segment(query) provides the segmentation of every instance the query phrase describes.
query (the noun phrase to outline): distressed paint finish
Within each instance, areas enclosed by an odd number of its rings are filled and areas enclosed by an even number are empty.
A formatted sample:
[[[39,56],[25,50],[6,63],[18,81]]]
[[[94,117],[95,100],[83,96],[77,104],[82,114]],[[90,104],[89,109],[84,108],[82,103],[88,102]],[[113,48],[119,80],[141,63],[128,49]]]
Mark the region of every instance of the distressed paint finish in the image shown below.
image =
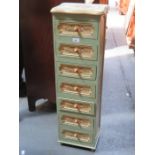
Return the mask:
[[[57,111],[58,114],[59,142],[87,148],[95,149],[98,141],[100,129],[100,117],[101,103],[102,83],[103,71],[104,57],[105,37],[106,17],[106,13],[98,15],[87,14],[83,14],[79,15],[73,12],[72,14],[53,12],[53,27],[54,41],[54,45],[56,80]],[[90,59],[79,57],[61,55],[60,44],[66,45],[70,45],[69,51],[73,48],[77,48],[81,46],[91,46],[93,50],[93,55]],[[76,74],[70,74],[62,75],[62,71],[60,71],[60,66],[66,64],[71,66],[86,67],[90,67],[92,70],[92,77],[87,79],[81,76],[76,76]],[[66,31],[63,35],[60,35],[60,30],[62,33],[63,29],[69,31],[73,31],[75,29],[72,26],[80,25],[81,23],[82,25],[83,32],[86,28],[83,27],[84,24],[89,24],[88,28],[92,34],[91,38],[88,34],[87,37],[78,33],[70,32],[70,35],[66,35]],[[90,105],[90,111],[86,112],[78,109],[82,105]],[[64,102],[67,102],[66,105],[74,106],[71,108],[63,108],[61,104]],[[67,24],[60,27],[59,26],[60,23],[64,23]],[[91,26],[93,27],[93,31],[91,30]],[[74,70],[69,68],[70,71]],[[66,48],[64,46],[63,50]],[[76,38],[75,40],[72,38]],[[77,71],[75,68],[75,72]]]

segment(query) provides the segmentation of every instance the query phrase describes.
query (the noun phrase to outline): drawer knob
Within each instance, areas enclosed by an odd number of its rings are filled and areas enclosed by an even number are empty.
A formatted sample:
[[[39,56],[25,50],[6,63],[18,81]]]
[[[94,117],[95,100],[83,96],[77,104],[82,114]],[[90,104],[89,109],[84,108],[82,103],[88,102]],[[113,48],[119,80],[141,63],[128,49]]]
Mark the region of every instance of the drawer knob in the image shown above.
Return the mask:
[[[74,49],[74,53],[75,51],[81,58],[81,52],[79,48],[75,47]]]
[[[77,138],[78,134],[76,133],[74,133],[73,136]]]
[[[74,86],[73,88],[75,92],[76,90],[79,94],[80,96],[81,92],[81,91],[79,87],[78,86]]]
[[[74,104],[74,106],[73,107],[77,109],[79,112],[80,110],[80,106],[78,104]]]
[[[78,108],[78,104],[74,104],[74,108]]]
[[[74,31],[79,32],[80,31],[80,27],[78,26],[74,26]]]
[[[73,72],[74,70],[74,73],[78,73],[79,72],[79,68],[74,68]]]
[[[74,119],[74,123],[77,123],[80,127],[81,125],[81,124],[80,120],[76,119]]]
[[[74,122],[77,123],[78,123],[78,119],[74,119]]]
[[[74,49],[74,52],[78,52],[79,50],[76,46]]]
[[[79,87],[78,86],[74,86],[73,88],[75,91],[79,91]]]

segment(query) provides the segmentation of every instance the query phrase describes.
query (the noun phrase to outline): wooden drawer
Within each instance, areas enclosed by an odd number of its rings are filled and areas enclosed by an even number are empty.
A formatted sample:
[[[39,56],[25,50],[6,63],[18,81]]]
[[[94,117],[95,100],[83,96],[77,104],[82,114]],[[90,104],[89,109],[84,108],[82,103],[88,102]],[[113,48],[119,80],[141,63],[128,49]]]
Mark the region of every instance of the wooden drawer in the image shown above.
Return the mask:
[[[92,134],[88,132],[83,132],[74,130],[66,129],[61,128],[60,131],[60,141],[61,139],[69,142],[70,142],[82,144],[91,144],[92,142]]]
[[[57,94],[62,96],[60,97],[66,97],[73,98],[74,96],[83,97],[95,98],[96,96],[95,84],[90,82],[91,81],[81,80],[77,80],[69,78],[65,78],[66,77],[62,78],[59,78],[58,81],[58,86],[57,84],[59,94]]]
[[[92,66],[91,64],[91,66],[78,64],[74,64],[62,62],[58,62],[56,63],[57,69],[56,68],[58,75],[63,76],[76,78],[83,79],[95,80],[96,78],[96,66]]]
[[[58,109],[62,111],[71,112],[73,112],[81,114],[81,113],[84,114],[94,115],[95,113],[95,104],[92,102],[81,101],[75,100],[65,99],[59,98],[57,103],[58,105]]]
[[[60,124],[68,127],[73,129],[77,129],[92,130],[94,126],[94,121],[93,117],[89,116],[85,116],[83,115],[81,116],[77,114],[74,114],[61,112],[60,114],[59,112],[59,122]]]
[[[75,37],[86,38],[97,39],[98,35],[98,23],[94,22],[77,21],[67,20],[56,20],[56,35],[59,36],[66,36]]]
[[[62,42],[57,42],[56,47],[56,53],[58,57],[74,58],[84,60],[97,60],[97,55],[98,51],[97,46],[96,44],[83,44],[85,43],[76,44],[71,42],[74,41],[74,39],[73,37],[70,41],[70,42],[66,43]]]

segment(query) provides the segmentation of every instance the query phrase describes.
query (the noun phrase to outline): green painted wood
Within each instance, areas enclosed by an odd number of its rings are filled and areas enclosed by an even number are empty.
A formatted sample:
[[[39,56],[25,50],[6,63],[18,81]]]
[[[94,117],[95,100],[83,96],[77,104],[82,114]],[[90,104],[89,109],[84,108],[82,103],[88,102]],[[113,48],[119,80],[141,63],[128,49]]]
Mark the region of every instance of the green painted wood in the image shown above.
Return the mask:
[[[57,40],[57,42],[61,41],[59,42],[65,42],[63,43],[68,42],[71,44],[78,44],[76,45],[80,44],[78,45],[82,44],[98,46],[99,44],[98,40],[93,39],[89,38],[84,38],[69,36],[56,36]],[[81,40],[78,42],[73,42],[72,38],[73,39],[74,38],[78,38]]]
[[[97,15],[93,16],[95,15],[81,15],[81,16],[76,14],[67,14],[57,13],[53,13],[54,17],[55,15],[55,20],[72,20],[73,22],[80,21],[95,22],[99,23],[100,17],[101,16],[95,16]],[[80,17],[82,16],[82,18]]]
[[[78,147],[90,149],[94,151],[96,150],[96,148],[98,140],[97,140],[95,145],[90,144],[92,145],[80,144],[82,143],[69,142],[65,140],[59,139],[58,142],[62,144],[65,144],[73,146],[78,146]]]
[[[61,62],[57,62],[56,65],[56,71],[59,76],[71,77],[81,79],[96,80],[96,74],[97,70],[96,66],[92,65],[82,65],[79,63],[71,63]],[[91,75],[90,73],[88,76],[86,75],[81,74],[83,73],[79,74],[81,73],[72,74],[75,72],[71,73],[73,72],[62,73],[62,69],[60,68],[65,65],[66,65],[70,68],[82,68],[86,69],[85,68],[90,70],[91,71]]]
[[[98,66],[98,62],[96,61],[83,60],[77,59],[76,60],[71,58],[56,58],[58,57],[55,58],[56,62],[64,62],[77,63],[83,65],[91,65]],[[98,67],[97,66],[97,68],[98,68]]]
[[[60,97],[57,99],[58,111],[62,110],[60,111],[70,112],[77,113],[81,115],[83,114],[88,115],[93,115],[94,117],[95,113],[95,109],[96,105],[94,102],[87,101],[86,99],[86,101],[82,100],[78,100],[72,99],[74,100],[67,98],[62,98]],[[82,105],[80,104],[90,106],[90,110],[84,111],[83,109],[83,111],[79,109],[73,108],[63,108],[61,105],[61,103],[64,101],[66,101],[72,104],[75,104]]]

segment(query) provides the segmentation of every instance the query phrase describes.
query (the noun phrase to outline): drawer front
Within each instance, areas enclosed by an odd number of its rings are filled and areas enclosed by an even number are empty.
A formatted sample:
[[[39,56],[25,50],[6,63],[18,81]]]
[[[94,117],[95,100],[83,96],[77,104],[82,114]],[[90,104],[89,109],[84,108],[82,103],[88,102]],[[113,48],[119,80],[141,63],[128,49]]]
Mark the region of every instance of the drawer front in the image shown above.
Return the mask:
[[[84,79],[95,80],[96,78],[96,67],[94,66],[86,66],[78,64],[70,64],[62,62],[57,62],[57,71],[58,75],[69,77],[79,78],[80,79]]]
[[[69,142],[84,144],[91,144],[92,142],[92,134],[91,134],[87,132],[88,133],[76,131],[75,130],[73,131],[69,129],[60,129],[60,137],[62,138],[59,138]]]
[[[66,43],[57,42],[56,46],[56,50],[58,57],[74,58],[84,60],[82,59],[87,60],[97,60],[97,45],[82,44],[78,44]]]
[[[59,110],[65,111],[68,112],[72,112],[86,114],[94,115],[95,113],[95,105],[94,103],[79,101],[72,100],[66,99],[58,99],[58,102],[57,102]]]
[[[88,130],[92,130],[94,126],[94,121],[92,117],[85,116],[75,115],[77,114],[64,113],[60,112],[62,113],[59,113],[59,123],[62,125],[64,125],[70,128],[78,129],[82,130],[80,129]]]
[[[95,86],[95,84],[91,84],[91,82],[89,82],[81,80],[78,83],[77,80],[73,79],[69,79],[69,78],[66,80],[62,79],[60,80],[59,78],[58,83],[58,90],[61,96],[63,97],[63,95],[67,95],[67,97],[72,98],[73,96],[94,98],[96,97]]]
[[[94,22],[90,22],[89,24],[89,22],[79,21],[70,21],[64,20],[66,21],[61,20],[57,20],[56,23],[56,30],[57,36],[68,36],[75,37],[86,38],[97,39],[98,35],[98,23]]]

